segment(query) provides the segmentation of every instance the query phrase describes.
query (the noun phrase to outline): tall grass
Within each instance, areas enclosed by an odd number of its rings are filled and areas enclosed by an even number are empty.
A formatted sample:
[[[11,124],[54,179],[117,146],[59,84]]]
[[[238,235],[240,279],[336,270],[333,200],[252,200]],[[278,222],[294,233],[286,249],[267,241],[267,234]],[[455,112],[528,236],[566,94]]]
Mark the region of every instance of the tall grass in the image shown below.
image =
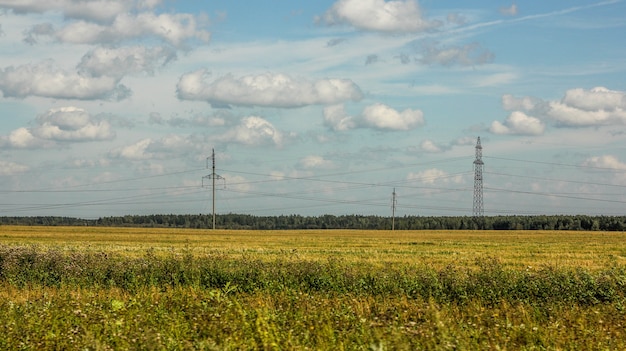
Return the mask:
[[[452,265],[439,269],[424,265],[400,265],[376,266],[351,262],[331,257],[326,262],[289,259],[270,261],[246,258],[234,259],[215,254],[199,257],[184,249],[166,256],[157,256],[149,249],[143,257],[136,258],[100,253],[62,252],[56,249],[41,249],[36,246],[14,246],[0,245],[0,282],[18,287],[36,286],[64,288],[117,288],[132,293],[143,289],[156,287],[161,288],[191,287],[198,289],[221,289],[225,287],[243,293],[274,293],[288,290],[300,292],[317,292],[334,295],[346,294],[372,296],[402,295],[411,298],[431,299],[439,303],[461,304],[476,301],[490,305],[505,301],[511,303],[521,301],[536,304],[556,302],[589,306],[604,303],[622,303],[626,295],[626,267],[617,265],[598,271],[547,266],[538,269],[516,270],[507,268],[495,257],[477,259],[478,269]]]
[[[82,349],[105,350],[128,349],[181,350],[303,350],[307,349],[346,350],[548,349],[597,350],[626,348],[624,331],[626,292],[626,267],[618,265],[591,271],[580,268],[559,268],[551,266],[521,270],[508,267],[494,257],[481,258],[475,263],[476,269],[454,264],[439,268],[423,264],[366,265],[331,256],[326,260],[304,260],[291,256],[271,261],[243,256],[236,258],[216,252],[199,256],[184,248],[162,256],[149,249],[139,258],[104,252],[80,252],[33,246],[0,245],[0,349]]]

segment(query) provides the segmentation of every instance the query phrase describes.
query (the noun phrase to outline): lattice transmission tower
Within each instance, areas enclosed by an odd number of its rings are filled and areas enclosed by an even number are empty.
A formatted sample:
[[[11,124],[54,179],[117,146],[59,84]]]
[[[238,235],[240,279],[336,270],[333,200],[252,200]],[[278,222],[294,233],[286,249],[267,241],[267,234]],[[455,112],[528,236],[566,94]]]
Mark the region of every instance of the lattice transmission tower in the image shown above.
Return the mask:
[[[484,163],[482,160],[482,148],[480,138],[479,136],[475,148],[475,154],[476,158],[473,163],[474,165],[474,184],[473,207],[473,217],[482,217],[484,213],[483,204],[483,173]]]

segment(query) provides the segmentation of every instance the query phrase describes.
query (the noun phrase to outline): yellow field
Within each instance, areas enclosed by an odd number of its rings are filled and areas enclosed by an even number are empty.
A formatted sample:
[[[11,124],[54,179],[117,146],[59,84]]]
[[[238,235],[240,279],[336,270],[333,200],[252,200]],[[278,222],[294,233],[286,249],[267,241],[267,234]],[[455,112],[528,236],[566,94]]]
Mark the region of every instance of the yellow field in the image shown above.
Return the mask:
[[[625,350],[626,290],[626,233],[620,232],[508,231],[387,231],[331,230],[254,231],[89,227],[46,227],[0,226],[0,350],[58,349],[295,350],[388,349],[399,350],[488,350]]]
[[[440,267],[450,264],[465,264],[471,267],[479,258],[496,257],[507,266],[525,269],[549,265],[556,267],[580,267],[593,270],[613,265],[626,263],[626,232],[508,231],[398,231],[332,230],[253,231],[247,230],[206,230],[150,228],[72,227],[0,226],[0,244],[35,245],[65,250],[104,251],[133,256],[142,255],[151,248],[158,254],[185,249],[196,255],[216,254],[238,257],[244,255],[257,259],[270,260],[289,257],[310,260],[334,258],[378,264],[417,263]]]

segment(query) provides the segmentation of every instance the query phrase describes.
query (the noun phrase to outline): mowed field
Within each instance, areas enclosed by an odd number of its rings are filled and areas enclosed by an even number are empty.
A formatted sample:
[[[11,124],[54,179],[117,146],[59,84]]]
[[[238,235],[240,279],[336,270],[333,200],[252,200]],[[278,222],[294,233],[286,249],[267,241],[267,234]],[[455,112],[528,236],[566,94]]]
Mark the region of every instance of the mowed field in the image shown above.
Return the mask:
[[[421,263],[439,267],[451,264],[473,265],[478,257],[496,257],[506,265],[522,268],[530,266],[581,267],[592,269],[603,269],[609,265],[626,263],[626,232],[546,231],[389,231],[367,230],[296,230],[274,231],[252,230],[208,230],[151,228],[1,226],[0,231],[0,243],[10,245],[34,245],[44,248],[90,252],[108,252],[131,257],[143,256],[149,249],[161,254],[167,254],[184,249],[200,256],[217,252],[232,257],[252,256],[259,259],[270,260],[292,256],[308,260],[325,260],[332,257],[378,264],[393,262],[402,263]]]
[[[249,231],[137,228],[0,226],[0,349],[92,349],[319,350],[398,350],[495,349],[614,350],[626,349],[626,234],[622,232],[489,231],[369,231],[347,230]]]

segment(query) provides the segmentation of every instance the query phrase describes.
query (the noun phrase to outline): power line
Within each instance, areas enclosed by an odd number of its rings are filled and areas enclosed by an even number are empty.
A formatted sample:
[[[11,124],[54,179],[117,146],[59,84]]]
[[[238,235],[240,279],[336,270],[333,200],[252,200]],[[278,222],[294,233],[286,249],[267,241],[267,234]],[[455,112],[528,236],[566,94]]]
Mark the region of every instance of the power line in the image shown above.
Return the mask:
[[[591,185],[604,186],[615,187],[626,188],[626,185],[615,184],[605,183],[599,183],[587,181],[559,180],[561,179],[546,178],[530,176],[526,176],[509,174],[494,172],[484,172],[491,175],[523,178],[528,179],[532,179],[546,181],[550,181],[568,183],[578,184]],[[615,195],[615,193],[612,194]]]
[[[208,179],[212,180],[212,229],[215,230],[216,221],[215,206],[215,183],[216,179],[220,179],[225,180],[221,175],[216,174],[215,155],[214,149],[212,149],[212,153],[211,157],[212,163],[212,173],[201,178],[203,183],[202,185],[204,188],[204,179]],[[207,159],[207,169],[208,167],[208,157]]]
[[[568,167],[588,169],[593,169],[614,171],[621,172],[626,172],[626,169],[607,167],[603,167],[587,165],[580,165],[561,163],[550,162],[531,160],[524,160],[520,159],[508,158],[489,156],[485,156],[485,158],[500,160],[513,161],[519,162],[541,164],[555,166]]]

